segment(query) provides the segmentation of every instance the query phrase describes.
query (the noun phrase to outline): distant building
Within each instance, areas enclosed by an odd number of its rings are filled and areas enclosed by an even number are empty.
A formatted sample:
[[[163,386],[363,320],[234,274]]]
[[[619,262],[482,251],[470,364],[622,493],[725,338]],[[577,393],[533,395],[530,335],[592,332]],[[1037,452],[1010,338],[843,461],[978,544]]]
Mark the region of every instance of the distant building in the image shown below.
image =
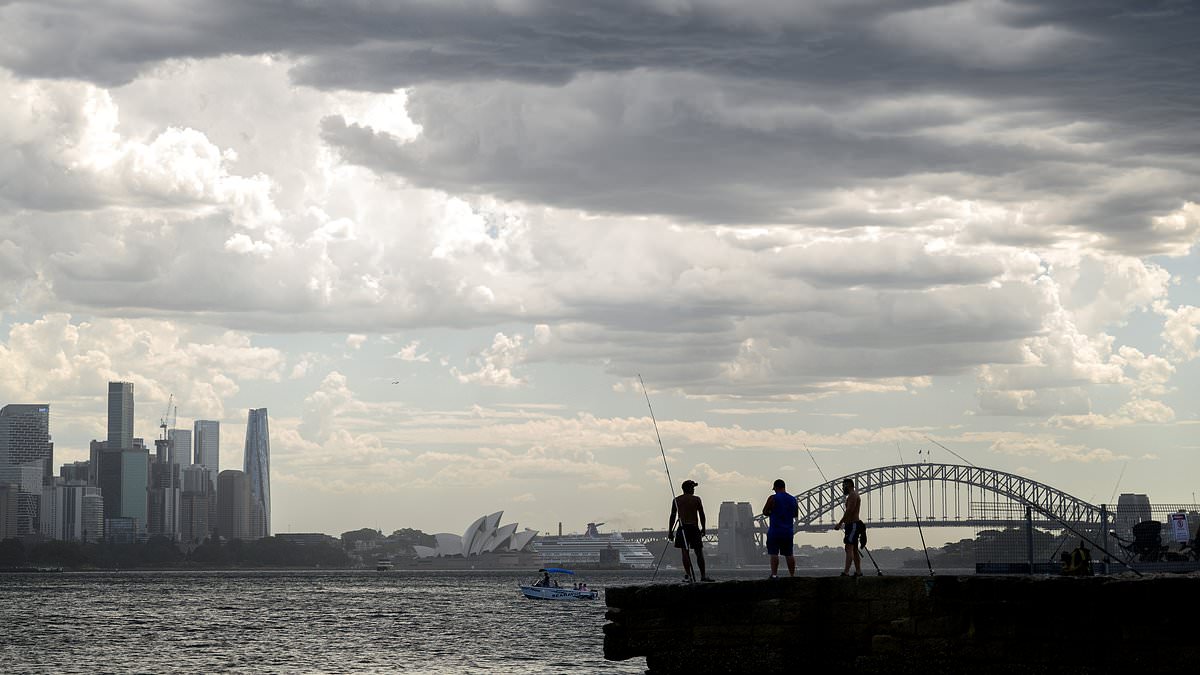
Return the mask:
[[[109,520],[124,518],[135,520],[140,528],[144,529],[148,526],[149,498],[149,452],[144,447],[125,450],[102,450],[99,454],[98,482],[104,498],[105,518]]]
[[[218,535],[227,540],[240,539],[246,540],[259,538],[251,530],[251,497],[249,480],[244,472],[235,470],[224,470],[219,475],[218,480],[217,503],[218,501],[216,530]]]
[[[316,546],[325,545],[329,546],[340,547],[340,539],[321,533],[281,533],[275,535],[275,538],[291,543],[302,546]]]
[[[0,465],[21,465],[40,464],[44,483],[53,476],[53,447],[49,431],[49,404],[9,404],[0,409]]]
[[[39,530],[40,501],[43,490],[43,465],[39,462],[34,464],[24,465],[0,465],[0,484],[8,484],[15,493],[15,529],[17,537],[34,534]]]
[[[220,448],[220,421],[208,420],[196,420],[193,426],[194,465],[204,467],[208,472],[210,487],[208,495],[210,495],[208,520],[211,529],[217,521],[217,499]]]
[[[0,409],[0,482],[17,485],[17,534],[22,535],[32,534],[38,531],[39,511],[43,484],[53,478],[53,445],[50,440],[49,427],[49,404],[9,404]]]
[[[251,521],[250,526],[255,538],[270,536],[271,532],[270,461],[270,448],[267,408],[249,410],[244,455],[244,472],[247,478],[251,497],[250,514]]]
[[[210,486],[207,468],[193,465],[183,467],[181,471],[182,491],[180,506],[180,541],[190,545],[202,543],[209,535],[212,527],[215,522],[215,518],[210,519],[210,513],[216,513],[216,498],[215,489]]]
[[[173,463],[182,466],[186,466],[192,464],[192,430],[186,429],[170,429],[168,432],[168,460]]]
[[[78,483],[80,482],[91,485],[96,484],[92,475],[92,466],[90,461],[85,460],[61,465],[59,474],[62,480],[66,483]]]
[[[19,486],[0,480],[0,541],[17,537],[17,519]]]
[[[86,541],[99,539],[103,533],[102,503],[96,501],[102,500],[100,488],[89,486],[83,482],[67,483],[59,479],[52,485],[44,488],[41,501],[41,533],[52,539],[72,541]]]
[[[135,519],[131,518],[110,518],[104,520],[105,541],[116,544],[130,544],[146,540],[144,526]]]
[[[110,449],[133,449],[134,417],[134,400],[133,383],[125,382],[109,382],[108,399],[108,431],[107,444]]]
[[[89,490],[85,490],[82,499],[82,518],[83,522],[82,541],[87,542],[102,541],[105,537],[104,501],[101,490],[91,485]]]
[[[500,511],[489,515],[482,516],[469,525],[463,535],[448,533],[435,533],[436,547],[431,547],[416,545],[414,550],[418,558],[457,557],[468,557],[494,553],[511,552],[519,552],[525,550],[537,534],[536,530],[527,529],[517,533],[518,524],[499,525],[504,512]]]
[[[161,444],[159,453],[150,463],[150,476],[148,501],[149,507],[148,519],[149,533],[156,536],[162,536],[178,541],[180,531],[179,512],[182,490],[182,484],[179,465],[169,461],[167,447],[170,441],[162,440],[155,443]]]

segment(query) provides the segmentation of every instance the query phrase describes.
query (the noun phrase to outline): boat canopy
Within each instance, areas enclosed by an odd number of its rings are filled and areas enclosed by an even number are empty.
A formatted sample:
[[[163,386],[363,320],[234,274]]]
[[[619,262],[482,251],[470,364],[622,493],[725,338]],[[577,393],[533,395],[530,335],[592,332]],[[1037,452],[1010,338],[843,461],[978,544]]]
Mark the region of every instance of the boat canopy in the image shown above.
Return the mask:
[[[545,568],[538,571],[550,573],[558,573],[571,575],[575,573],[567,569],[559,568]]]

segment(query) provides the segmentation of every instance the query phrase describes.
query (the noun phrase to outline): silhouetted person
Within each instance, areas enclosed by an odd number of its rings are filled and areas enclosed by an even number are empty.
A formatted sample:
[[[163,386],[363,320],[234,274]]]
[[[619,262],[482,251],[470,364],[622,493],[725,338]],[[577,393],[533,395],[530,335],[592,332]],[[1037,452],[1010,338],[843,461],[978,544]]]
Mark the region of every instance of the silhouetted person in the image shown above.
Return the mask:
[[[845,546],[845,563],[842,575],[847,577],[852,562],[855,569],[855,576],[861,576],[861,557],[857,545],[863,525],[859,517],[861,499],[851,478],[843,479],[842,489],[846,497],[845,506],[845,513],[835,526],[835,530],[841,529],[844,524],[846,528],[843,541]]]
[[[789,576],[795,576],[795,561],[793,549],[794,521],[798,514],[798,503],[795,497],[786,492],[785,483],[782,479],[776,479],[773,484],[774,494],[769,496],[763,508],[763,515],[769,516],[769,526],[767,534],[766,544],[771,566],[771,578],[777,578],[780,554],[786,558]]]
[[[683,493],[673,500],[669,522],[668,532],[676,547],[681,549],[686,581],[695,581],[695,576],[689,552],[694,550],[702,581],[709,582],[714,581],[707,576],[702,549],[702,538],[706,532],[706,519],[701,499],[693,493],[698,483],[689,479],[684,481],[681,486]],[[679,531],[677,535],[674,529],[677,518],[680,524]]]

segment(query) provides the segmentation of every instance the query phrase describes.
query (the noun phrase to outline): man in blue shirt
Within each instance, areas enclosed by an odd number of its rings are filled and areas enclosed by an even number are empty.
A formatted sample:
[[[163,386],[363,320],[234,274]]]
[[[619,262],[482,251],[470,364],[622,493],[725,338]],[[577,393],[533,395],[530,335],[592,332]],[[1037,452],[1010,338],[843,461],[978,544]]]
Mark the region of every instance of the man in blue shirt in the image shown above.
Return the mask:
[[[776,479],[773,484],[774,494],[769,496],[763,509],[763,515],[770,517],[766,543],[771,563],[771,579],[777,578],[779,556],[782,555],[786,558],[789,575],[795,577],[795,561],[793,549],[794,521],[798,514],[798,503],[795,497],[786,492],[785,483],[782,479]]]

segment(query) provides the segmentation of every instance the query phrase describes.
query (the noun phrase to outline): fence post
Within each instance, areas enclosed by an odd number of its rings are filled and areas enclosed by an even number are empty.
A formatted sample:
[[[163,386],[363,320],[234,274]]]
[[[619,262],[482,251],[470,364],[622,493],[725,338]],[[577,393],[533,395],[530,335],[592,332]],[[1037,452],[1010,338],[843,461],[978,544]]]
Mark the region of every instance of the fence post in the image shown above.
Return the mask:
[[[1033,575],[1034,571],[1033,535],[1033,529],[1032,512],[1031,507],[1027,506],[1025,515],[1026,521],[1026,537],[1027,551],[1028,573]]]
[[[1105,554],[1103,559],[1104,563],[1104,574],[1108,574],[1109,570],[1109,558],[1107,554],[1109,544],[1108,541],[1108,534],[1109,530],[1108,523],[1108,513],[1106,504],[1102,504],[1100,507],[1101,531],[1101,541]]]

